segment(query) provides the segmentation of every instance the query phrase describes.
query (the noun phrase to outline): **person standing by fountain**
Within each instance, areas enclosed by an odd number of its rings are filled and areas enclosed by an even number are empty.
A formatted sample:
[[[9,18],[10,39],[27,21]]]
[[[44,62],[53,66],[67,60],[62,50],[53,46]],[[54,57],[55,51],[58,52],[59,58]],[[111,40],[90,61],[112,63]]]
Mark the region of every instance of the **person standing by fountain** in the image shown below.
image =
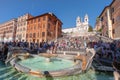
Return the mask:
[[[48,71],[45,71],[44,74],[46,78],[46,80],[55,80],[53,78]]]
[[[87,44],[85,39],[84,44],[84,48],[86,49],[87,48]]]
[[[8,45],[6,44],[4,44],[4,46],[2,50],[3,55],[2,53],[3,62],[5,60],[6,60],[8,52]]]
[[[54,48],[53,54],[54,52],[56,55],[57,46],[58,48],[58,43],[56,42],[55,41]]]
[[[53,54],[55,45],[54,42],[51,42],[50,46],[51,52],[51,54]]]

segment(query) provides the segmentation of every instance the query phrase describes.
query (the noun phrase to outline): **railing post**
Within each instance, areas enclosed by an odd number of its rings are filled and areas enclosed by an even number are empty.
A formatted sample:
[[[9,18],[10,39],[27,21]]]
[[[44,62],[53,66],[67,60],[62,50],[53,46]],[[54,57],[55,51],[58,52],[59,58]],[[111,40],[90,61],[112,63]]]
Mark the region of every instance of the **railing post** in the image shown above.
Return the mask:
[[[64,50],[63,54],[66,55],[66,52]]]
[[[80,56],[80,53],[78,51],[77,56]]]

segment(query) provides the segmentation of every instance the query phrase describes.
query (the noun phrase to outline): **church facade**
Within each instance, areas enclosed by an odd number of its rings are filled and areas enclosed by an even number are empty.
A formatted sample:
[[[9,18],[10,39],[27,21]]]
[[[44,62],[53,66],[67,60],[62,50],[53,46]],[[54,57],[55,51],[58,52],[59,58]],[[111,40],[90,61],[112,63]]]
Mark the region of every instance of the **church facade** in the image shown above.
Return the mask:
[[[72,36],[86,36],[87,32],[88,34],[89,22],[89,18],[87,14],[86,14],[84,18],[84,21],[82,21],[82,19],[78,16],[76,19],[76,26],[73,28],[62,29],[62,31],[63,33],[72,34]]]

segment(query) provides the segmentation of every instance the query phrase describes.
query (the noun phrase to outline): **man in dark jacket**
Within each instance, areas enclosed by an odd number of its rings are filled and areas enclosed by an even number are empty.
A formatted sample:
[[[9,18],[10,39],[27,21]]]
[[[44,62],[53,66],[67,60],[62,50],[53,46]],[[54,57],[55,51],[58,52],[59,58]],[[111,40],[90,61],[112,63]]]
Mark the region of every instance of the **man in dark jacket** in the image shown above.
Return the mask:
[[[2,56],[3,60],[6,60],[7,59],[8,49],[8,45],[6,44],[4,44],[4,46],[2,50],[3,55]]]

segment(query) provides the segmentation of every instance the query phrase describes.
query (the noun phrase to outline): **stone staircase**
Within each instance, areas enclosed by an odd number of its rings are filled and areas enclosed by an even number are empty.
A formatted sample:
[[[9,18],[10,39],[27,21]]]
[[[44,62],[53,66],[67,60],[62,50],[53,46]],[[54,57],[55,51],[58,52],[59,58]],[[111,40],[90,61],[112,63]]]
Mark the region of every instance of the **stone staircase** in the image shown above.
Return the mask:
[[[0,62],[0,80],[26,80],[27,76],[26,74],[21,73],[17,72],[14,68],[10,66],[6,66],[3,62]]]

